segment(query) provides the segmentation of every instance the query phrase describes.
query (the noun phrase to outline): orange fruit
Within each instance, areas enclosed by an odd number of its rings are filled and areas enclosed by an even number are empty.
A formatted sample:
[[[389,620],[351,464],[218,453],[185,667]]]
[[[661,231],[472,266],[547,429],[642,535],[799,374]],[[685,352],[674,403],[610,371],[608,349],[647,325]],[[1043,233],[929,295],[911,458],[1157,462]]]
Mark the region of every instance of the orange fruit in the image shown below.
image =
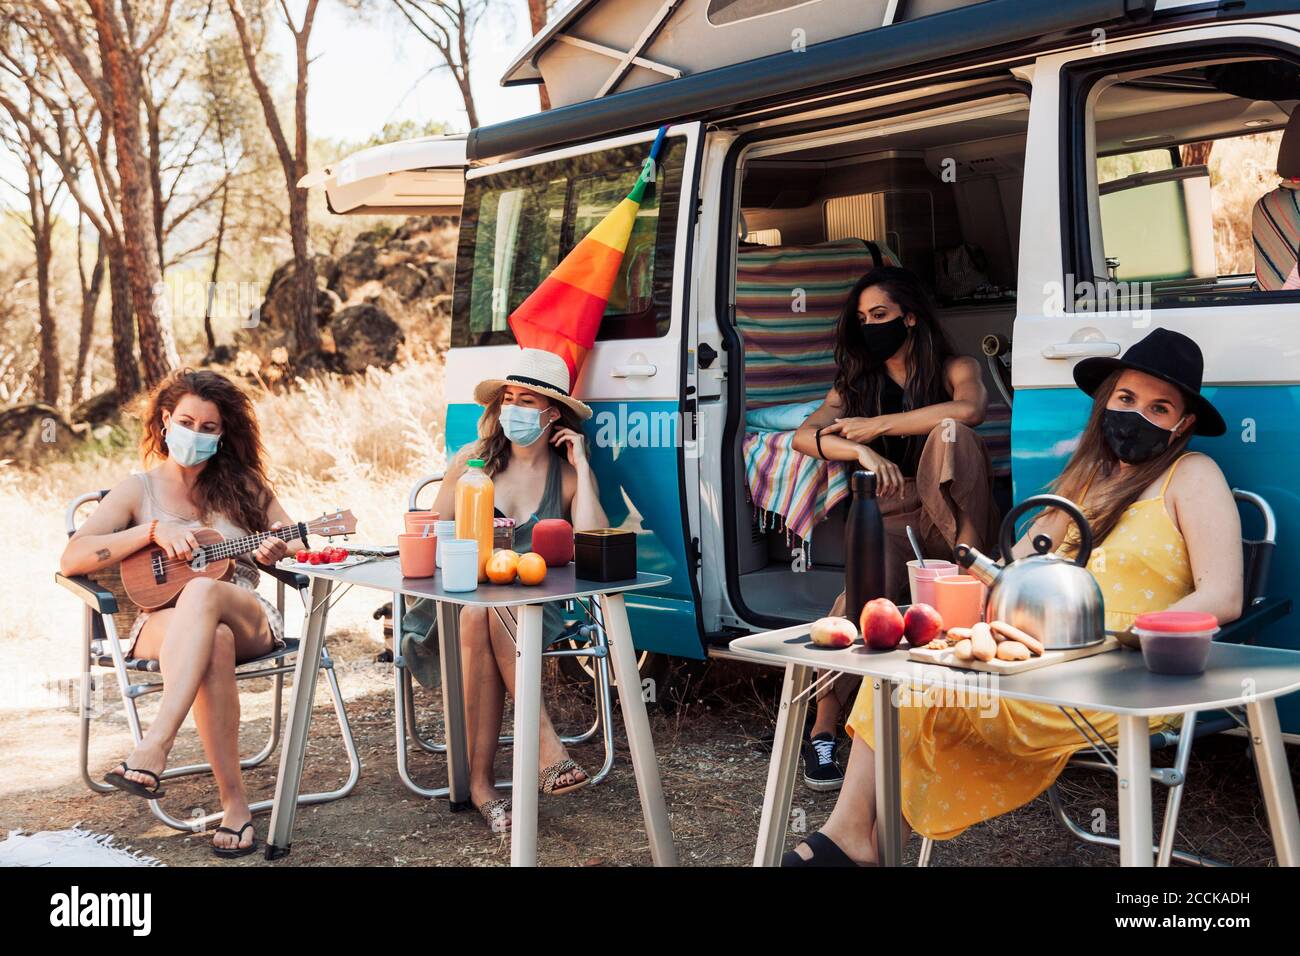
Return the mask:
[[[517,568],[520,563],[520,556],[512,550],[498,549],[493,552],[486,563],[486,575],[493,584],[510,584],[514,582],[516,576]]]
[[[544,581],[547,571],[547,566],[543,557],[535,552],[528,552],[518,558],[517,570],[520,583],[527,585],[538,585]]]

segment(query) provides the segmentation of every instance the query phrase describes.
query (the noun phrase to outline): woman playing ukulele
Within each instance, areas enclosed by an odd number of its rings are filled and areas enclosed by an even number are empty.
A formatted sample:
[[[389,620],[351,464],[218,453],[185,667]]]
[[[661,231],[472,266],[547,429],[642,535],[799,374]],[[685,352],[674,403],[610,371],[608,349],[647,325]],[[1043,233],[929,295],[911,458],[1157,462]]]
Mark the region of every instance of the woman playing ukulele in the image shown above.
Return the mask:
[[[269,485],[263,462],[263,449],[252,403],[240,388],[217,372],[185,370],[170,375],[148,397],[141,447],[146,470],[117,483],[69,541],[59,564],[64,575],[91,574],[153,544],[172,560],[188,560],[197,544],[195,529],[213,527],[228,538],[245,537],[252,530],[291,524]],[[259,574],[255,562],[271,565],[289,552],[287,542],[272,535],[253,553],[236,559],[225,581],[199,577],[187,583],[172,606],[139,614],[128,634],[129,656],[159,661],[165,684],[157,716],[133,752],[103,778],[120,789],[151,800],[163,795],[158,785],[180,725],[191,709],[219,791],[224,816],[212,839],[214,854],[223,857],[244,856],[258,848],[241,773],[238,738],[240,711],[234,666],[283,645],[283,620],[275,607],[255,591]]]

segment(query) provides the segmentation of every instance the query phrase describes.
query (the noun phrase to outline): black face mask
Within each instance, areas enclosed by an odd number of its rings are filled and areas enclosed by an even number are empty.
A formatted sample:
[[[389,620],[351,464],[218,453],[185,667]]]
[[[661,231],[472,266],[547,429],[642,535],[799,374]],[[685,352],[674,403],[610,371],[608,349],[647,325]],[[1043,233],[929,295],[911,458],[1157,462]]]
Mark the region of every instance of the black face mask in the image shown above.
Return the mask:
[[[900,316],[892,320],[878,323],[862,323],[860,327],[867,353],[874,361],[883,362],[893,356],[906,341],[908,334],[908,328],[903,317]]]
[[[1137,411],[1127,410],[1105,409],[1101,421],[1102,435],[1115,455],[1125,464],[1138,464],[1151,460],[1166,450],[1174,436],[1173,432],[1152,423]]]

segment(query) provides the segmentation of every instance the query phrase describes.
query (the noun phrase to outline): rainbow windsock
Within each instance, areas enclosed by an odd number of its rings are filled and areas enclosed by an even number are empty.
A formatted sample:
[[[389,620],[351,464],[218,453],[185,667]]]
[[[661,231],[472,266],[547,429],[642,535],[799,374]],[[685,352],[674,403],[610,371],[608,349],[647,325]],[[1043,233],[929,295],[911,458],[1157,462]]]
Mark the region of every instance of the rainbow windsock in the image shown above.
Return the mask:
[[[543,349],[563,357],[569,368],[571,385],[575,383],[585,357],[592,347],[636,220],[637,213],[649,184],[654,181],[656,168],[667,127],[661,127],[652,145],[649,156],[628,196],[585,236],[509,317],[508,322],[519,346]]]

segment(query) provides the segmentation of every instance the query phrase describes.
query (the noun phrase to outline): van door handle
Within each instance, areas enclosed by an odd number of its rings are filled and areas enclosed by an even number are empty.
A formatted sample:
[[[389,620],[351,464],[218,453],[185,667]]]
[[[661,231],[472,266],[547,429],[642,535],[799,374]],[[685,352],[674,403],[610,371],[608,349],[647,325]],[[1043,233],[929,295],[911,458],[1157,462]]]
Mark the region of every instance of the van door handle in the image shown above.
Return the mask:
[[[1061,360],[1088,357],[1116,357],[1120,355],[1122,350],[1119,343],[1104,341],[1092,341],[1090,342],[1074,342],[1058,343],[1044,347],[1041,353],[1045,359]]]
[[[610,372],[610,376],[616,378],[642,378],[654,376],[657,372],[657,366],[652,364],[630,364],[626,365],[615,365]]]

